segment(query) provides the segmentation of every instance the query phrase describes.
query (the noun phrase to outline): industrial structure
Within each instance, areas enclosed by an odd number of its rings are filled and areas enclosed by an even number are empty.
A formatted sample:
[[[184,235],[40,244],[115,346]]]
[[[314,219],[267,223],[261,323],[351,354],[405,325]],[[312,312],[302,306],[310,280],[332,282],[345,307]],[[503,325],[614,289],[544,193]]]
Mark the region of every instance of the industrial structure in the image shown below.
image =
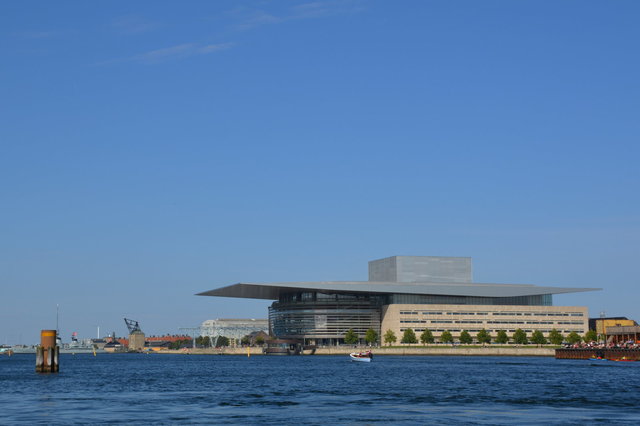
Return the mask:
[[[139,351],[145,349],[145,335],[140,328],[138,321],[133,320],[124,318],[126,324],[129,331],[128,350],[133,351]]]
[[[280,282],[272,283],[239,283],[199,293],[204,296],[232,297],[274,300],[269,310],[269,331],[271,336],[281,339],[302,339],[304,344],[321,345],[342,344],[347,331],[352,328],[362,340],[367,330],[372,329],[380,335],[389,330],[400,336],[408,327],[419,333],[429,328],[437,339],[446,330],[456,337],[463,331],[475,333],[485,328],[494,338],[501,329],[512,334],[517,328],[529,333],[539,330],[546,336],[553,328],[565,334],[572,332],[585,333],[588,329],[588,314],[586,306],[552,306],[552,295],[595,290],[600,289],[553,287],[519,284],[474,283],[472,279],[472,259],[467,257],[395,256],[369,262],[369,281]]]

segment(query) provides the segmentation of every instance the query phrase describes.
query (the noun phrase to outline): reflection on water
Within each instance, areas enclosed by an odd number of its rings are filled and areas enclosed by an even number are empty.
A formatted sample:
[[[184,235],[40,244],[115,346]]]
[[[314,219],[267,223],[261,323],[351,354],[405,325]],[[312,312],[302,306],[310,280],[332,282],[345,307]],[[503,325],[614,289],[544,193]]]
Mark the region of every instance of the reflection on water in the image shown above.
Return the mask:
[[[640,390],[640,363],[609,363],[543,358],[439,357],[406,357],[378,356],[373,363],[353,363],[343,356],[263,357],[112,354],[95,357],[88,355],[62,355],[60,374],[39,375],[34,372],[34,355],[18,355],[0,358],[0,424],[101,423],[244,423],[301,424],[404,422],[413,423],[484,424],[541,423],[566,424],[592,422],[631,424],[640,422],[635,396]]]

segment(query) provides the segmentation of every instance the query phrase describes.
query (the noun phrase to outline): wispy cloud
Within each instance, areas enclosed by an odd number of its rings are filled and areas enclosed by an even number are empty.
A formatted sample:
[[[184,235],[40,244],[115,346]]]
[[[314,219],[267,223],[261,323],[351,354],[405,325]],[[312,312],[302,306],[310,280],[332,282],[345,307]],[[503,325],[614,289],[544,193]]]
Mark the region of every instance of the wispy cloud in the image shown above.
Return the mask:
[[[233,11],[232,13],[240,17],[240,22],[237,26],[238,29],[247,30],[263,25],[284,23],[284,22],[296,20],[327,17],[336,15],[360,12],[365,9],[363,0],[328,0],[326,1],[315,1],[298,4],[290,8],[277,13],[273,13],[258,9],[241,8]]]
[[[13,36],[21,38],[30,39],[46,39],[64,35],[74,32],[70,30],[52,30],[50,31],[22,31],[13,33]]]
[[[131,58],[133,61],[150,64],[168,61],[198,55],[204,55],[219,51],[228,49],[232,47],[234,43],[229,43],[202,45],[198,45],[191,43],[187,43],[166,48],[158,49],[143,53],[144,54],[137,55]]]
[[[202,55],[207,55],[216,52],[229,49],[233,47],[235,43],[205,44],[185,43],[179,45],[148,51],[137,55],[100,62],[95,64],[96,66],[127,62],[132,62],[151,65],[156,64]]]
[[[274,25],[296,20],[321,18],[345,14],[359,13],[365,10],[366,0],[319,0],[282,7],[276,2],[274,7],[278,10],[266,11],[261,9],[241,6],[227,12],[224,17],[226,22],[221,26],[227,30],[227,35],[238,30],[247,30],[266,25]],[[134,62],[144,64],[156,64],[201,55],[205,55],[235,47],[235,43],[229,42],[216,44],[185,43],[153,50],[132,56],[100,62],[94,65],[103,65],[121,62]],[[149,31],[157,28],[161,25],[135,16],[123,16],[113,21],[111,26],[123,34],[131,34]]]
[[[240,29],[249,29],[263,25],[276,24],[282,22],[286,20],[286,18],[276,16],[267,12],[260,10],[252,10],[242,13],[247,15],[243,18],[241,23],[236,26]]]
[[[365,9],[362,2],[357,0],[353,0],[351,1],[316,1],[297,5],[292,8],[292,17],[295,19],[316,18],[342,14],[359,12]]]
[[[111,27],[121,34],[135,34],[148,32],[160,27],[160,23],[156,22],[150,21],[140,17],[131,15],[127,15],[118,18],[112,21]]]

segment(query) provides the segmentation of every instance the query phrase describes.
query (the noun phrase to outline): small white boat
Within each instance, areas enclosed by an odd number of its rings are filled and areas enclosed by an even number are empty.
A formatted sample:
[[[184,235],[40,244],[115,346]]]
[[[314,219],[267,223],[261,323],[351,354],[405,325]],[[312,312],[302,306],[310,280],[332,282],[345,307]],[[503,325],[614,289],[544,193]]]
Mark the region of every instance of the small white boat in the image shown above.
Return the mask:
[[[350,357],[351,361],[364,362],[371,362],[373,358],[373,355],[370,350],[366,352],[360,352],[356,353],[356,352],[350,354]]]

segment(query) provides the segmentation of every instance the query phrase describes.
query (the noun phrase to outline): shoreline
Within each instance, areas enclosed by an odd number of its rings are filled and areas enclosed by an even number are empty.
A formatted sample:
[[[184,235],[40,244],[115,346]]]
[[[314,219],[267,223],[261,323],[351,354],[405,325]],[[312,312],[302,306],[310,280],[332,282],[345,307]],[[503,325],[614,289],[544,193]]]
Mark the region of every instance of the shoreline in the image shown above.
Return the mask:
[[[388,347],[372,348],[375,357],[388,355],[399,356],[520,356],[555,357],[555,347],[458,347]],[[208,355],[224,355],[247,356],[247,348],[198,348],[185,350],[167,350],[152,352],[156,354]],[[316,348],[314,355],[320,356],[329,355],[347,355],[352,352],[368,350],[370,348]],[[249,352],[251,356],[263,356],[262,348],[252,347]],[[312,354],[303,354],[307,356]]]

